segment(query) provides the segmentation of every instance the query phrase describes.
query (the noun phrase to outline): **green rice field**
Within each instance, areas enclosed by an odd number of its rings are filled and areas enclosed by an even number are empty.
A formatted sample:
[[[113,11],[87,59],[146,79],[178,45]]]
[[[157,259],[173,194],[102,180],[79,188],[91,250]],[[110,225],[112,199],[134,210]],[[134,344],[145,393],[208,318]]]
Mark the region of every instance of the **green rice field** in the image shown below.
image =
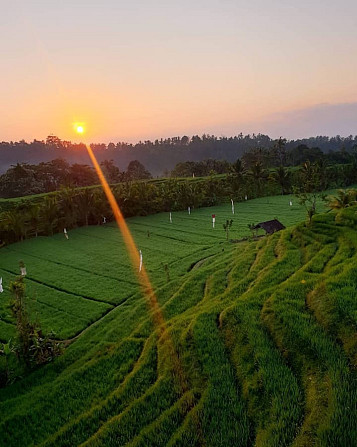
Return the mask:
[[[115,223],[79,228],[68,232],[68,240],[61,234],[27,240],[0,249],[0,274],[3,278],[4,292],[0,296],[0,340],[6,342],[16,334],[8,304],[11,297],[7,287],[19,272],[19,260],[26,263],[26,305],[32,318],[39,320],[45,332],[53,331],[67,346],[61,356],[0,390],[0,446],[106,446],[182,446],[347,447],[357,445],[357,208],[352,207],[336,214],[320,203],[312,225],[305,226],[306,213],[293,196],[277,196],[236,203],[234,216],[229,204],[172,214],[172,224],[167,213],[131,218],[127,221],[153,285],[166,327],[157,327],[149,302],[139,285],[138,273],[133,270],[120,233]],[[288,228],[273,235],[251,240],[248,224],[278,218]],[[229,238],[236,242],[226,241],[223,223],[232,217],[233,223]],[[212,214],[216,214],[216,226],[212,228]]]

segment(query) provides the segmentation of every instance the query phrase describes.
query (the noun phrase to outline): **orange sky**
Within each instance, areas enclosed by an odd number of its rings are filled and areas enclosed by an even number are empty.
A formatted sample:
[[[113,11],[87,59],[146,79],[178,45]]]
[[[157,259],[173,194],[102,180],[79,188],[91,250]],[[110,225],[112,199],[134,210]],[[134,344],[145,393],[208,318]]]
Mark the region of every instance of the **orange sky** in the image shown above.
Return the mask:
[[[321,104],[357,104],[357,40],[355,36],[357,9],[355,1],[310,0],[304,1],[253,0],[249,2],[228,0],[187,1],[133,0],[129,2],[109,0],[100,1],[76,0],[59,2],[39,0],[31,2],[16,0],[2,7],[2,26],[0,31],[1,77],[0,140],[43,139],[52,132],[63,139],[77,140],[72,127],[73,122],[87,122],[86,141],[133,141],[202,132],[229,135],[255,131],[295,137],[306,129],[317,134],[327,127],[317,121],[315,127],[294,126],[294,118],[290,118],[289,126],[278,125],[294,113]],[[336,123],[332,119],[331,134],[340,132],[339,121],[341,113],[336,112]],[[357,133],[352,120],[347,126],[344,118],[343,133]]]

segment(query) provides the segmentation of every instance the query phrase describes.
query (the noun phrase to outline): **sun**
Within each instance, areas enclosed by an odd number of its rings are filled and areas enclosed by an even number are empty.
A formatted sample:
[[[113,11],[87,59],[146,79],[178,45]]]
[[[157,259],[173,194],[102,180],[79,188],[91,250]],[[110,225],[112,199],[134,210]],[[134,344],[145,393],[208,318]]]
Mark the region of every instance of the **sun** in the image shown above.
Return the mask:
[[[81,135],[85,133],[86,127],[84,122],[75,122],[71,125],[73,125],[73,128],[74,132]]]

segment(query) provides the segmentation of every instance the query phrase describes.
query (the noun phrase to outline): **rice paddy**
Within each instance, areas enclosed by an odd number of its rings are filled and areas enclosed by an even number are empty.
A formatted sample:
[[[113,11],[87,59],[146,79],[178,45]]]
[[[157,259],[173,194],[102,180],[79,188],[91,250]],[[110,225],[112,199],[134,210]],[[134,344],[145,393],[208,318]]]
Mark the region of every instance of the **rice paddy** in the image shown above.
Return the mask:
[[[289,195],[251,200],[236,204],[234,217],[229,204],[172,214],[171,225],[168,213],[128,219],[128,223],[153,285],[166,325],[166,336],[154,323],[154,317],[139,287],[137,274],[133,271],[120,234],[114,224],[79,228],[69,232],[69,241],[61,234],[24,241],[0,249],[0,273],[5,287],[0,299],[0,339],[6,341],[14,335],[14,326],[8,307],[10,296],[6,286],[19,272],[19,259],[26,263],[26,304],[32,317],[38,319],[46,332],[54,331],[57,338],[68,342],[65,352],[52,363],[38,369],[0,391],[0,445],[9,446],[267,446],[271,447],[354,446],[357,438],[357,337],[357,254],[356,209],[327,213],[322,203],[311,227],[304,226],[305,212]],[[288,228],[271,236],[233,243],[227,241],[222,225],[230,217],[234,222],[228,238],[238,240],[251,234],[247,225],[277,218]],[[172,356],[171,341],[179,360],[179,372]],[[212,214],[216,214],[216,225],[212,228]]]

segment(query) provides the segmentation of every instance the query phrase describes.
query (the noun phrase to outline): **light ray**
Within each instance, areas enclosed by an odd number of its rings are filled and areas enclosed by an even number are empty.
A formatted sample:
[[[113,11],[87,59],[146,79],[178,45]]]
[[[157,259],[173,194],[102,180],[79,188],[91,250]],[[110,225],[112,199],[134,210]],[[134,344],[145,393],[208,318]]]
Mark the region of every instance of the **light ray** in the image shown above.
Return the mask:
[[[140,254],[138,249],[122,214],[116,200],[97,160],[90,146],[86,145],[87,150],[113,212],[115,219],[123,237],[127,249],[129,253],[134,270],[137,273],[140,284],[147,301],[153,313],[154,324],[158,330],[162,340],[166,342],[173,365],[173,370],[178,375],[182,389],[187,390],[187,385],[180,362],[166,326],[166,324],[155,293],[143,263],[139,273],[140,263]]]

